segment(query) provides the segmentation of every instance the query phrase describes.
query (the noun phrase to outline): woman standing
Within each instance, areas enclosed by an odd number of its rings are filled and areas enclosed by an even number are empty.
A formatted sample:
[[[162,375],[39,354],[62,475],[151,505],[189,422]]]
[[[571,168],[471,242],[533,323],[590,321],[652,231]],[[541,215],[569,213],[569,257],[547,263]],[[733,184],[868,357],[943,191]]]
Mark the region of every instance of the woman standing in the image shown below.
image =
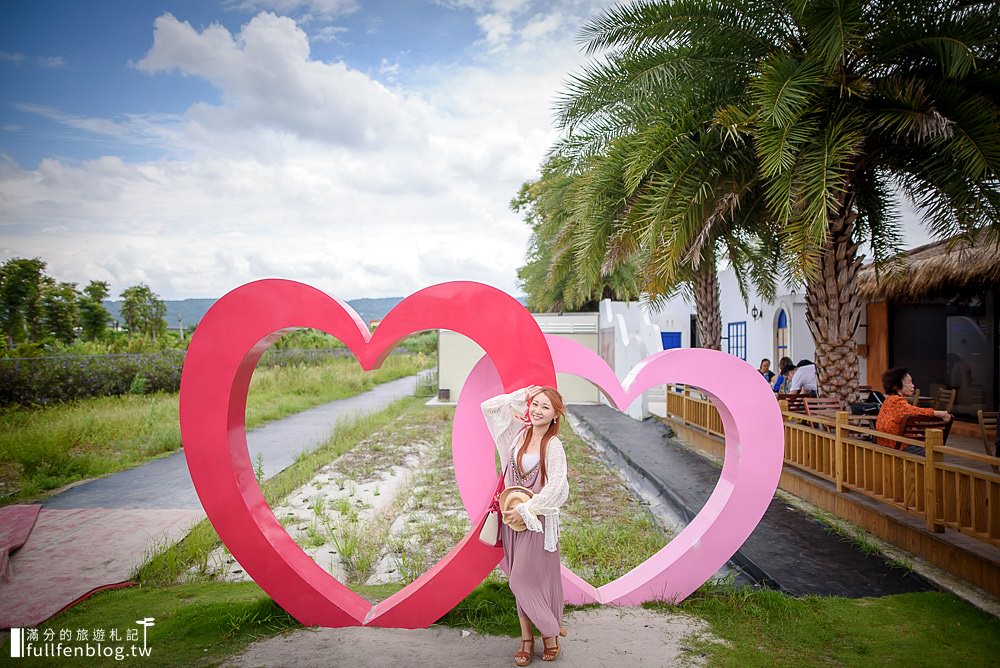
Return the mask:
[[[505,488],[516,485],[531,489],[534,494],[531,499],[506,512],[500,534],[509,575],[509,585],[516,598],[522,643],[514,658],[517,665],[526,666],[532,661],[535,645],[532,624],[539,629],[543,642],[542,660],[553,661],[560,653],[559,635],[566,635],[562,628],[563,595],[559,546],[559,509],[568,497],[567,467],[563,445],[557,436],[565,405],[558,391],[550,387],[531,386],[510,394],[497,396],[481,404],[486,423],[496,443],[504,473]],[[522,519],[528,530],[516,532],[506,524],[516,517]]]

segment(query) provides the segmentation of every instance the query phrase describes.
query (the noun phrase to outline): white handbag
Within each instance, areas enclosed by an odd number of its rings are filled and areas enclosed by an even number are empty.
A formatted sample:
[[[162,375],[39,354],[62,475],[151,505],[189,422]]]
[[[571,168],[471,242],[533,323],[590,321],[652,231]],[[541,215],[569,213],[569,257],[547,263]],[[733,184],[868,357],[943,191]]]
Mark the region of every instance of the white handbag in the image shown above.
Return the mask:
[[[490,504],[481,523],[479,535],[479,541],[487,545],[494,547],[500,546],[501,543],[499,529],[499,497],[505,486],[505,470],[501,476]]]

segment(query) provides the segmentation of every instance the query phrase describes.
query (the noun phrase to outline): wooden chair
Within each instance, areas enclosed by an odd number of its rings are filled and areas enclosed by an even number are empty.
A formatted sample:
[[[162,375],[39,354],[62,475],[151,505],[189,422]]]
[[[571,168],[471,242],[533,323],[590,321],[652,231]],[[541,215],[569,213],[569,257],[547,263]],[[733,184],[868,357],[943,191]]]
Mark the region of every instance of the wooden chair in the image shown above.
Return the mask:
[[[926,397],[914,399],[914,406],[931,407],[935,410],[941,410],[950,413],[954,405],[957,394],[957,389],[952,389],[939,387],[934,397]]]
[[[808,396],[803,399],[805,413],[810,416],[835,417],[838,411],[843,410],[839,399],[832,397],[810,397]]]
[[[942,442],[946,444],[953,421],[934,416],[912,415],[906,415],[902,423],[900,435],[904,437],[922,441],[926,440],[926,435],[925,433],[927,429],[942,429]]]
[[[803,401],[805,415],[812,417],[820,417],[836,419],[836,413],[842,409],[839,399],[832,397],[816,397],[806,396]],[[822,423],[812,423],[812,426],[823,431],[834,432],[836,427]]]
[[[996,433],[998,426],[998,416],[1000,413],[993,411],[987,411],[979,410],[977,414],[984,449],[987,455],[992,456],[1000,456],[995,450],[995,443]],[[990,466],[995,473],[1000,473],[1000,466]]]
[[[780,393],[776,395],[778,401],[784,400],[787,402],[789,411],[803,413],[805,412],[804,400],[807,395],[799,394],[786,394]]]

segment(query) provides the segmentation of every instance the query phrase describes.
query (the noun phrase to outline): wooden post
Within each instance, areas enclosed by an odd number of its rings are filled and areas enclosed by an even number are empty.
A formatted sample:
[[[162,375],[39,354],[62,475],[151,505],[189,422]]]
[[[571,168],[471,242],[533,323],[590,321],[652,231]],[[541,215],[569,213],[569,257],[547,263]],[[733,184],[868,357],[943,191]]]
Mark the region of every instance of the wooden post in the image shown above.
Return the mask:
[[[943,460],[942,454],[935,449],[943,446],[943,432],[939,429],[927,429],[925,433],[925,457],[924,484],[926,523],[928,531],[939,533],[944,532],[944,526],[936,523],[937,507],[937,488],[936,471],[937,467]]]
[[[848,425],[849,414],[845,411],[837,411],[836,416],[835,438],[834,451],[834,473],[836,489],[837,493],[843,493],[843,462],[844,444],[842,439],[844,439],[843,428]]]
[[[686,384],[682,386],[682,414],[681,416],[683,424],[687,424],[688,407],[689,397],[689,389]]]

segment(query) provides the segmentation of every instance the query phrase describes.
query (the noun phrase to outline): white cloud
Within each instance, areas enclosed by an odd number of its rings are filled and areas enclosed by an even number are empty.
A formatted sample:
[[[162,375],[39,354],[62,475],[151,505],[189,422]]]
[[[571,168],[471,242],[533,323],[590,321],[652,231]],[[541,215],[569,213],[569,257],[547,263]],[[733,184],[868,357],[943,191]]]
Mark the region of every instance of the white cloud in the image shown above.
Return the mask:
[[[65,66],[65,62],[63,56],[54,56],[50,57],[41,57],[37,58],[37,61],[40,66],[44,68],[60,68]]]
[[[25,61],[27,57],[23,54],[4,51],[0,51],[0,61],[3,61],[17,63],[19,64]]]
[[[340,27],[331,25],[327,25],[313,31],[310,35],[310,39],[321,42],[333,42],[338,41],[340,34],[347,32],[347,28]]]
[[[443,280],[480,280],[517,295],[516,270],[523,262],[529,228],[507,206],[522,181],[533,177],[552,140],[551,103],[565,78],[584,60],[570,34],[553,28],[557,21],[511,5],[500,8],[519,12],[520,29],[546,36],[545,40],[511,38],[506,51],[461,64],[431,65],[408,73],[406,87],[389,88],[344,63],[321,62],[312,57],[306,35],[294,20],[261,12],[235,34],[216,24],[199,30],[167,13],[156,20],[151,49],[133,66],[165,81],[171,72],[207,80],[219,91],[219,103],[196,102],[181,116],[129,116],[93,119],[39,106],[29,109],[67,127],[163,149],[159,160],[132,163],[112,155],[78,164],[51,158],[26,170],[7,159],[0,160],[0,260],[16,255],[42,256],[57,280],[109,280],[113,293],[142,280],[166,298],[217,296],[249,280],[275,275],[304,281],[344,298],[402,295]],[[397,65],[384,60],[379,76],[391,77]]]
[[[29,57],[24,54],[4,51],[0,51],[0,61],[10,62],[19,65],[29,62],[33,63],[43,68],[52,69],[64,67],[66,63],[63,56],[45,56]]]
[[[232,0],[228,5],[237,9],[250,12],[255,12],[261,10],[270,10],[283,14],[292,14],[303,11],[312,16],[316,16],[328,19],[349,14],[358,10],[359,6],[356,0]]]
[[[521,32],[521,38],[527,41],[536,40],[556,31],[562,26],[563,20],[563,16],[559,11],[548,15],[540,15],[536,16],[525,26]]]
[[[484,31],[486,42],[492,46],[503,44],[510,36],[513,32],[512,22],[509,16],[498,13],[481,15],[477,20],[477,24]]]
[[[153,48],[134,66],[149,74],[175,71],[207,80],[221,90],[222,105],[199,103],[188,111],[193,133],[236,134],[242,143],[248,131],[269,130],[354,148],[371,147],[402,140],[420,143],[428,111],[416,100],[402,97],[344,63],[327,63],[311,59],[307,35],[289,18],[263,12],[254,17],[235,37],[221,25],[212,25],[200,32],[167,13],[155,21]]]

